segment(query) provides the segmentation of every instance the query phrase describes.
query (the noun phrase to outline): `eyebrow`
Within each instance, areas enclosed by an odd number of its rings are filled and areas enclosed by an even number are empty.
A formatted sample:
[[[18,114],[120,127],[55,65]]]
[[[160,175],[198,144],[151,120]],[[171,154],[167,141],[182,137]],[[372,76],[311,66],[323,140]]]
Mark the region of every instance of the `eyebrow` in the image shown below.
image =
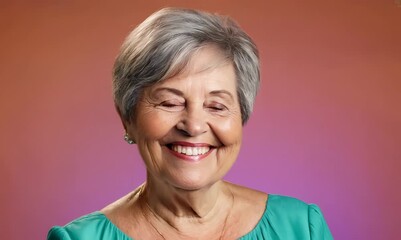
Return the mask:
[[[153,91],[152,92],[152,93],[156,93],[164,91],[170,92],[176,95],[180,96],[184,96],[183,92],[182,92],[179,90],[174,88],[164,87],[160,87],[162,88],[158,88]]]
[[[216,90],[212,91],[208,94],[213,95],[227,95],[230,99],[231,100],[233,101],[234,99],[234,97],[229,91],[225,90]]]
[[[170,92],[176,95],[184,97],[184,93],[177,89],[168,87],[160,87],[162,88],[158,88],[151,92],[156,93],[164,91]],[[229,91],[225,90],[214,90],[210,92],[209,91],[209,95],[219,96],[220,97],[219,95],[224,95],[228,96],[230,100],[234,101],[234,97]]]

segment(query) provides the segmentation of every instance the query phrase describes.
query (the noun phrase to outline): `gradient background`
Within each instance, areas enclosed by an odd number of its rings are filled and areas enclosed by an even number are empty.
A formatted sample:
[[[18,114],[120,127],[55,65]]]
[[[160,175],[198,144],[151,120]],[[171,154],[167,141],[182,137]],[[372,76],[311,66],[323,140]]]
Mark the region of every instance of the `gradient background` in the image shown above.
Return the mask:
[[[0,6],[0,78],[1,82],[0,93],[0,190],[0,239],[44,239],[51,225],[63,225],[74,218],[99,209],[133,189],[144,180],[144,168],[136,148],[128,145],[122,140],[123,130],[113,106],[111,91],[111,70],[114,59],[123,40],[130,30],[156,10],[165,6],[175,6],[197,8],[232,16],[254,38],[260,49],[262,65],[262,85],[253,115],[245,130],[243,147],[238,160],[227,177],[230,181],[273,193],[293,196],[321,206],[335,239],[398,239],[401,234],[401,186],[401,7],[399,2],[391,0],[317,1],[276,0],[270,1],[122,1],[46,1],[1,1]]]

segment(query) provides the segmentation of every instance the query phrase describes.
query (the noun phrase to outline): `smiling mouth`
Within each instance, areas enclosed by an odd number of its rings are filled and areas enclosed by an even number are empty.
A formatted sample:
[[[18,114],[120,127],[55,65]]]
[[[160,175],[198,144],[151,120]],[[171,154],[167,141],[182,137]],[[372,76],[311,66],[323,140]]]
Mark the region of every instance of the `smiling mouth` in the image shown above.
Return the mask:
[[[193,144],[194,146],[188,146],[188,144],[179,144],[176,143],[172,144],[168,144],[167,147],[172,151],[175,153],[184,155],[189,156],[200,156],[208,154],[213,147],[203,144]],[[200,146],[196,146],[197,145],[201,145]]]

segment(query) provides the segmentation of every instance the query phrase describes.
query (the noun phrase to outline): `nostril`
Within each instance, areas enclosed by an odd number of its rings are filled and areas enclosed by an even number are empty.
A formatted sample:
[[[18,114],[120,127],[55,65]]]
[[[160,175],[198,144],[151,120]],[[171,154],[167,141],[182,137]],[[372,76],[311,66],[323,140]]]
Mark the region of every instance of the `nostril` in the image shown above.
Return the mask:
[[[187,136],[191,136],[191,134],[185,130],[183,129],[178,129],[178,130],[182,135]]]
[[[186,136],[190,136],[190,134],[187,129],[188,129],[188,128],[185,122],[184,121],[180,121],[176,126],[177,130],[182,134]]]

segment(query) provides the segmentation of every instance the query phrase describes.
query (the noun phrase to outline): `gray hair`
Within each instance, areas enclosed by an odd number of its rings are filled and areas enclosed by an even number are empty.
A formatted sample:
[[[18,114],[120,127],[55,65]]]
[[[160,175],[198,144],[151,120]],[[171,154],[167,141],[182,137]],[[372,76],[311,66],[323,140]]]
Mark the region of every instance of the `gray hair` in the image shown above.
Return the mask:
[[[237,91],[241,112],[242,121],[244,125],[249,118],[252,111],[260,80],[258,51],[252,39],[231,19],[227,17],[195,10],[174,8],[165,8],[154,13],[132,31],[127,37],[115,62],[113,73],[113,91],[115,104],[122,118],[126,121],[130,122],[135,113],[135,108],[139,98],[145,88],[163,80],[168,79],[180,73],[185,67],[194,52],[203,46],[210,44],[216,45],[234,65],[237,81]]]

